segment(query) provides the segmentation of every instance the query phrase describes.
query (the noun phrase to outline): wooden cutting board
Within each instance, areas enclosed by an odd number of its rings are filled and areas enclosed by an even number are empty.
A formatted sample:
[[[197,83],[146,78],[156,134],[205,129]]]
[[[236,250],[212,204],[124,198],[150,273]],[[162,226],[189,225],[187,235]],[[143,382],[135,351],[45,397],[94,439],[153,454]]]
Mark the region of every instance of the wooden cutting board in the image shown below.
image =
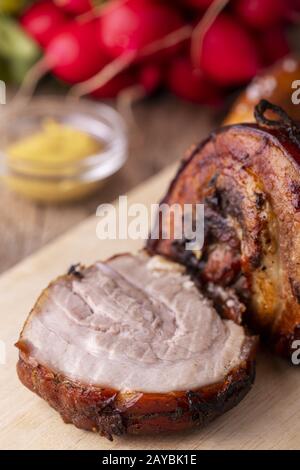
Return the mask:
[[[15,368],[17,352],[13,345],[17,339],[21,327],[38,294],[52,278],[66,271],[71,264],[80,261],[87,264],[99,259],[103,259],[117,252],[138,250],[143,242],[127,241],[99,241],[96,236],[97,216],[88,219],[65,235],[12,269],[0,278],[0,303],[1,307],[0,334],[1,346],[5,345],[6,354],[5,363],[0,365],[0,449],[9,449],[180,449],[300,449],[300,370],[289,366],[284,362],[265,353],[260,353],[258,359],[257,378],[253,389],[239,405],[204,429],[177,434],[154,437],[128,437],[116,438],[112,443],[97,435],[76,429],[74,426],[64,424],[59,415],[43,401],[23,387],[17,379]],[[152,179],[129,194],[129,202],[139,202],[150,204],[157,201],[164,191],[174,171],[173,166]]]

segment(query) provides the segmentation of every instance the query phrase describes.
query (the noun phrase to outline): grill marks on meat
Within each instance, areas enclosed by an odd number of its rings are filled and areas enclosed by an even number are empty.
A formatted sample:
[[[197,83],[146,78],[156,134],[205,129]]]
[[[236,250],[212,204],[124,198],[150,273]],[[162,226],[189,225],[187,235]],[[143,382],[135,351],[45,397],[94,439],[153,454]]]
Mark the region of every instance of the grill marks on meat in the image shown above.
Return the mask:
[[[170,204],[205,203],[205,242],[201,253],[192,253],[184,250],[185,241],[167,240],[148,240],[148,252],[162,254],[187,266],[208,297],[213,300],[215,306],[223,316],[250,326],[265,337],[279,354],[291,357],[291,342],[298,334],[300,322],[300,307],[296,288],[300,280],[300,219],[296,202],[295,188],[300,188],[300,148],[291,142],[284,129],[276,130],[254,125],[238,125],[221,129],[194,150],[182,166],[162,202]],[[226,296],[232,309],[226,308]]]
[[[204,297],[181,266],[158,256],[150,258],[144,251],[137,255],[122,255],[80,270],[80,278],[72,272],[57,279],[42,293],[25,324],[18,343],[20,357],[17,369],[21,382],[44,399],[61,414],[65,422],[71,422],[80,428],[93,430],[109,438],[126,433],[153,432],[177,430],[206,423],[236,404],[250,388],[254,377],[254,352],[256,340],[246,334],[244,328],[229,320],[222,320],[209,300]]]

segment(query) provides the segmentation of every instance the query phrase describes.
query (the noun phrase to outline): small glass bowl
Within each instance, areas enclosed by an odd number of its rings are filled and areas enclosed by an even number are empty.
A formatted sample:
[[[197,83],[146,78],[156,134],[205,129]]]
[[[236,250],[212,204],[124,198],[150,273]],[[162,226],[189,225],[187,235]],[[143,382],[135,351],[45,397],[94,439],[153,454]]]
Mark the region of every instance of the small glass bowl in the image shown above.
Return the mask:
[[[10,106],[1,107],[0,112],[0,175],[7,186],[12,190],[30,199],[47,203],[62,203],[81,199],[95,192],[107,178],[119,170],[124,164],[127,158],[127,139],[125,125],[122,118],[112,107],[87,100],[74,100],[56,96],[34,97],[28,105]],[[59,123],[65,124],[89,134],[103,145],[99,153],[87,156],[74,162],[62,162],[46,166],[41,153],[41,163],[27,156],[26,160],[12,165],[11,160],[7,154],[7,148],[12,144],[40,130],[43,123],[48,119],[52,119]]]

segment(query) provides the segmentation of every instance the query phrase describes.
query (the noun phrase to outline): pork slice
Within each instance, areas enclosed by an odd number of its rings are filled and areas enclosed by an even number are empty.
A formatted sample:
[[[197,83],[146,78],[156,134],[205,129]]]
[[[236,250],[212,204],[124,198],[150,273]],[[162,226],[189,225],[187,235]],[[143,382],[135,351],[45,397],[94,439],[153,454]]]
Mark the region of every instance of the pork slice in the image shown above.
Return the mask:
[[[230,388],[232,379],[239,370],[242,378],[236,398],[250,388],[253,377],[253,351],[255,340],[247,335],[243,327],[230,320],[221,319],[210,300],[205,298],[179,264],[168,261],[159,256],[149,257],[144,251],[136,255],[124,254],[81,270],[80,277],[72,274],[58,278],[42,293],[25,324],[18,343],[20,354],[18,372],[23,383],[47,400],[62,414],[66,421],[71,421],[80,427],[94,428],[106,435],[118,434],[118,425],[105,422],[106,414],[101,412],[103,405],[111,420],[114,413],[118,412],[130,433],[138,430],[140,421],[146,420],[140,429],[161,430],[189,426],[196,406],[199,418],[199,390],[203,395],[207,387],[217,387],[218,394],[209,395],[209,401],[216,400],[221,388]],[[97,402],[93,398],[84,412],[84,420],[77,408],[82,399],[82,393],[87,394],[91,390],[97,395]],[[127,404],[124,411],[124,399],[128,404],[128,397],[134,398],[129,408],[137,421],[129,422]],[[153,416],[162,413],[167,424],[153,424]],[[220,408],[213,408],[206,417],[220,414]],[[71,384],[72,392],[62,390],[66,383]],[[170,408],[166,397],[175,401]],[[195,405],[192,395],[195,391],[197,398]],[[107,403],[107,395],[115,404]],[[81,395],[74,398],[75,389]],[[170,420],[175,419],[174,426],[170,426]],[[91,404],[98,410],[91,412]],[[178,405],[179,396],[183,405]],[[151,413],[146,413],[149,405]],[[50,383],[44,377],[50,377]]]

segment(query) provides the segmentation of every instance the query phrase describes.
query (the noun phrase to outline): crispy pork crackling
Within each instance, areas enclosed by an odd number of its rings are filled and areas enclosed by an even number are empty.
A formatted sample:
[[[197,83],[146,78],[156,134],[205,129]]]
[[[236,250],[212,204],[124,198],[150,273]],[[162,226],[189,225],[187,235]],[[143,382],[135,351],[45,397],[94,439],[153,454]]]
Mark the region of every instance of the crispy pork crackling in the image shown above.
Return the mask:
[[[291,358],[294,341],[300,338],[300,128],[281,109],[263,100],[256,108],[257,124],[247,124],[225,127],[212,134],[206,141],[193,149],[185,160],[162,202],[170,204],[205,203],[205,242],[202,251],[194,252],[184,250],[185,240],[148,240],[148,251],[152,254],[160,254],[182,263],[189,268],[208,297],[212,299],[215,307],[223,317],[232,319],[241,324],[247,324],[264,337],[275,351],[281,355]]]

